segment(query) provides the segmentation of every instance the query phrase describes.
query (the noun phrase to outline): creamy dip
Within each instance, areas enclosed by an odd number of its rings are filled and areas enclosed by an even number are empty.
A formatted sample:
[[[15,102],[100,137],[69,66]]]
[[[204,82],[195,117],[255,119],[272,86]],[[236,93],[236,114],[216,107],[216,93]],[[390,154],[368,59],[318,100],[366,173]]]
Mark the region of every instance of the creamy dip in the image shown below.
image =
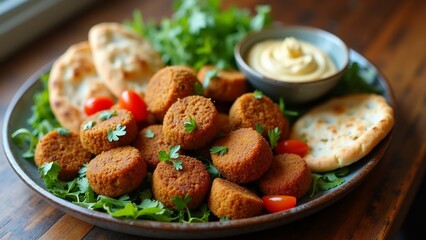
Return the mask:
[[[316,80],[332,75],[336,72],[336,67],[328,55],[324,51],[309,43],[304,41],[298,40],[292,37],[290,37],[283,40],[268,40],[255,44],[249,52],[247,62],[253,69],[270,78],[291,82],[304,82]]]

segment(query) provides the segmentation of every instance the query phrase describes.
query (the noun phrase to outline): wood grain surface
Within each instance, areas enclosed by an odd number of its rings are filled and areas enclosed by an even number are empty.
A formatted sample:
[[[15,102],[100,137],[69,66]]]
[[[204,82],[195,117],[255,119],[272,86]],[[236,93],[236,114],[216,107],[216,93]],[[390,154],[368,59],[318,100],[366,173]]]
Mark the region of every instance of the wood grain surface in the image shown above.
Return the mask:
[[[225,1],[224,7],[231,5],[252,8],[258,4],[271,4],[273,19],[288,25],[307,25],[322,28],[340,36],[349,46],[365,56],[380,69],[389,81],[396,97],[397,121],[390,146],[384,157],[366,179],[352,192],[334,204],[308,217],[280,227],[264,231],[231,238],[255,239],[394,239],[408,210],[426,169],[426,36],[426,1],[422,0],[334,0],[322,1],[310,0],[288,1],[277,0],[273,1],[234,1]],[[141,9],[144,18],[158,20],[171,14],[171,1],[161,0],[149,0],[141,1],[133,0],[117,1],[103,1],[60,25],[0,63],[0,123],[3,125],[5,111],[11,99],[23,82],[38,69],[64,52],[69,45],[87,39],[87,33],[90,27],[97,23],[107,21],[121,21],[131,18],[133,9]],[[141,238],[100,228],[71,217],[51,206],[25,185],[11,169],[1,146],[0,154],[0,239],[139,239]]]

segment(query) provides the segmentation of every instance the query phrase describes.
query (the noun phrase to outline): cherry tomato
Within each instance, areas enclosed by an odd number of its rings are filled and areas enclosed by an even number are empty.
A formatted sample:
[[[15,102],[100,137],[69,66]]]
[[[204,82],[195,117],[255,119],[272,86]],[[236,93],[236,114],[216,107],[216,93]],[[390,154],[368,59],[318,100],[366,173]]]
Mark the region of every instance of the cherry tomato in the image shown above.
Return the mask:
[[[142,97],[135,92],[131,90],[127,90],[123,92],[122,93],[119,99],[119,105],[123,108],[130,111],[134,116],[136,121],[140,122],[141,121],[145,120],[148,114],[147,110],[147,106]]]
[[[281,154],[288,153],[292,153],[300,155],[302,157],[304,157],[308,151],[309,150],[309,146],[304,142],[300,140],[294,139],[289,139],[291,140],[287,140],[279,142],[275,148],[276,153]]]
[[[263,202],[265,207],[268,211],[273,213],[285,210],[292,208],[296,206],[296,197],[292,196],[280,195],[267,195],[262,197]]]
[[[105,110],[111,108],[112,105],[113,107],[114,102],[110,97],[100,96],[96,97],[92,97],[85,101],[84,106],[84,110],[87,115],[91,115],[99,111]]]

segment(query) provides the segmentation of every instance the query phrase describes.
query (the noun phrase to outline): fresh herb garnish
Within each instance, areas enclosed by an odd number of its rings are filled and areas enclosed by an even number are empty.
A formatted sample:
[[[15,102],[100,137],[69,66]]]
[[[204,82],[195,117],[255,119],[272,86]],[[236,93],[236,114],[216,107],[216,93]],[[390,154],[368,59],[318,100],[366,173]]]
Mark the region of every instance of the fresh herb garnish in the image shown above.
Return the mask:
[[[310,197],[311,197],[316,193],[320,191],[320,190],[325,191],[338,186],[344,183],[345,181],[343,177],[349,174],[349,167],[342,167],[342,168],[329,172],[321,174],[317,173],[312,173],[312,182],[310,190]]]
[[[214,146],[210,149],[210,153],[213,154],[220,154],[218,155],[222,156],[228,152],[228,147],[224,146]]]
[[[222,217],[218,220],[221,222],[228,222],[229,220],[229,218],[227,217]]]
[[[126,134],[126,126],[122,126],[121,124],[118,124],[114,130],[108,130],[108,137],[107,137],[110,142],[117,141],[119,140],[119,137],[127,135]]]
[[[112,117],[117,115],[117,111],[115,110],[110,110],[108,111],[104,111],[100,113],[99,114],[98,119],[102,121],[110,119]]]
[[[148,129],[145,133],[144,136],[149,139],[153,138],[155,135],[155,134],[152,130]]]
[[[203,87],[200,82],[197,81],[194,85],[194,91],[196,95],[202,96],[204,95],[204,91]]]
[[[255,99],[261,99],[263,97],[263,93],[259,90],[256,90],[253,92]]]
[[[221,175],[219,171],[213,164],[210,160],[206,158],[201,156],[197,156],[197,159],[203,162],[206,168],[209,173],[211,179],[213,180],[215,178],[221,177]]]
[[[94,120],[90,120],[90,121],[86,123],[83,127],[83,130],[87,130],[91,128],[96,125],[96,121]]]
[[[279,100],[279,108],[283,115],[286,116],[294,117],[299,115],[299,113],[295,111],[286,110],[284,101],[282,97],[280,97]]]
[[[190,132],[188,133],[192,132],[198,128],[196,127],[198,127],[196,122],[194,118],[192,117],[190,117],[189,121],[184,121],[183,125],[184,123],[185,132]]]
[[[159,157],[157,158],[161,161],[168,163],[172,163],[174,167],[176,170],[180,170],[183,168],[182,163],[182,161],[178,159],[179,155],[180,145],[175,145],[177,146],[170,146],[170,150],[171,151],[167,152],[163,150],[162,149],[159,153]]]
[[[179,222],[185,223],[200,222],[208,222],[208,218],[210,214],[210,212],[204,203],[200,208],[200,212],[192,212],[188,209],[187,205],[189,204],[192,199],[190,195],[186,193],[185,197],[177,196],[173,197],[171,201],[175,204],[175,208],[178,212],[177,217]]]
[[[234,48],[237,42],[249,32],[262,29],[271,23],[270,10],[270,6],[258,6],[254,17],[250,17],[250,11],[243,9],[233,7],[226,9],[221,8],[221,1],[215,0],[210,0],[206,1],[176,1],[174,12],[171,18],[163,19],[160,24],[150,21],[144,21],[139,11],[135,11],[133,19],[124,23],[135,31],[148,38],[155,48],[162,56],[164,62],[168,65],[184,65],[191,66],[197,70],[206,65],[215,65],[222,68],[236,68],[234,57]]]
[[[271,148],[272,149],[274,149],[277,144],[278,141],[281,135],[281,131],[277,128],[279,127],[275,127],[274,129],[268,130],[268,135]]]
[[[264,128],[261,124],[257,123],[256,122],[255,129],[260,135],[263,135],[264,129]]]
[[[211,79],[215,78],[219,76],[219,74],[217,70],[210,70],[206,71],[204,80],[203,81],[203,89],[207,89],[210,83]]]
[[[68,129],[60,127],[61,128],[56,128],[55,131],[60,135],[64,136],[68,136],[70,135],[70,131]]]

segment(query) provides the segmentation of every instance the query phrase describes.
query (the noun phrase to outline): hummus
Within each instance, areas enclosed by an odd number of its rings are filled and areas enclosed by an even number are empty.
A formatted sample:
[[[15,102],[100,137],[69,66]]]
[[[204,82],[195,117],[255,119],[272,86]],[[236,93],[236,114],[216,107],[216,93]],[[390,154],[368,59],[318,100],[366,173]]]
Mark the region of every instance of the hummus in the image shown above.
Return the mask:
[[[249,52],[247,62],[252,68],[265,76],[271,78],[289,82],[304,82],[311,81],[330,76],[336,72],[336,66],[325,52],[311,44],[307,42],[298,40],[292,37],[290,37],[283,40],[268,40],[255,44]]]

